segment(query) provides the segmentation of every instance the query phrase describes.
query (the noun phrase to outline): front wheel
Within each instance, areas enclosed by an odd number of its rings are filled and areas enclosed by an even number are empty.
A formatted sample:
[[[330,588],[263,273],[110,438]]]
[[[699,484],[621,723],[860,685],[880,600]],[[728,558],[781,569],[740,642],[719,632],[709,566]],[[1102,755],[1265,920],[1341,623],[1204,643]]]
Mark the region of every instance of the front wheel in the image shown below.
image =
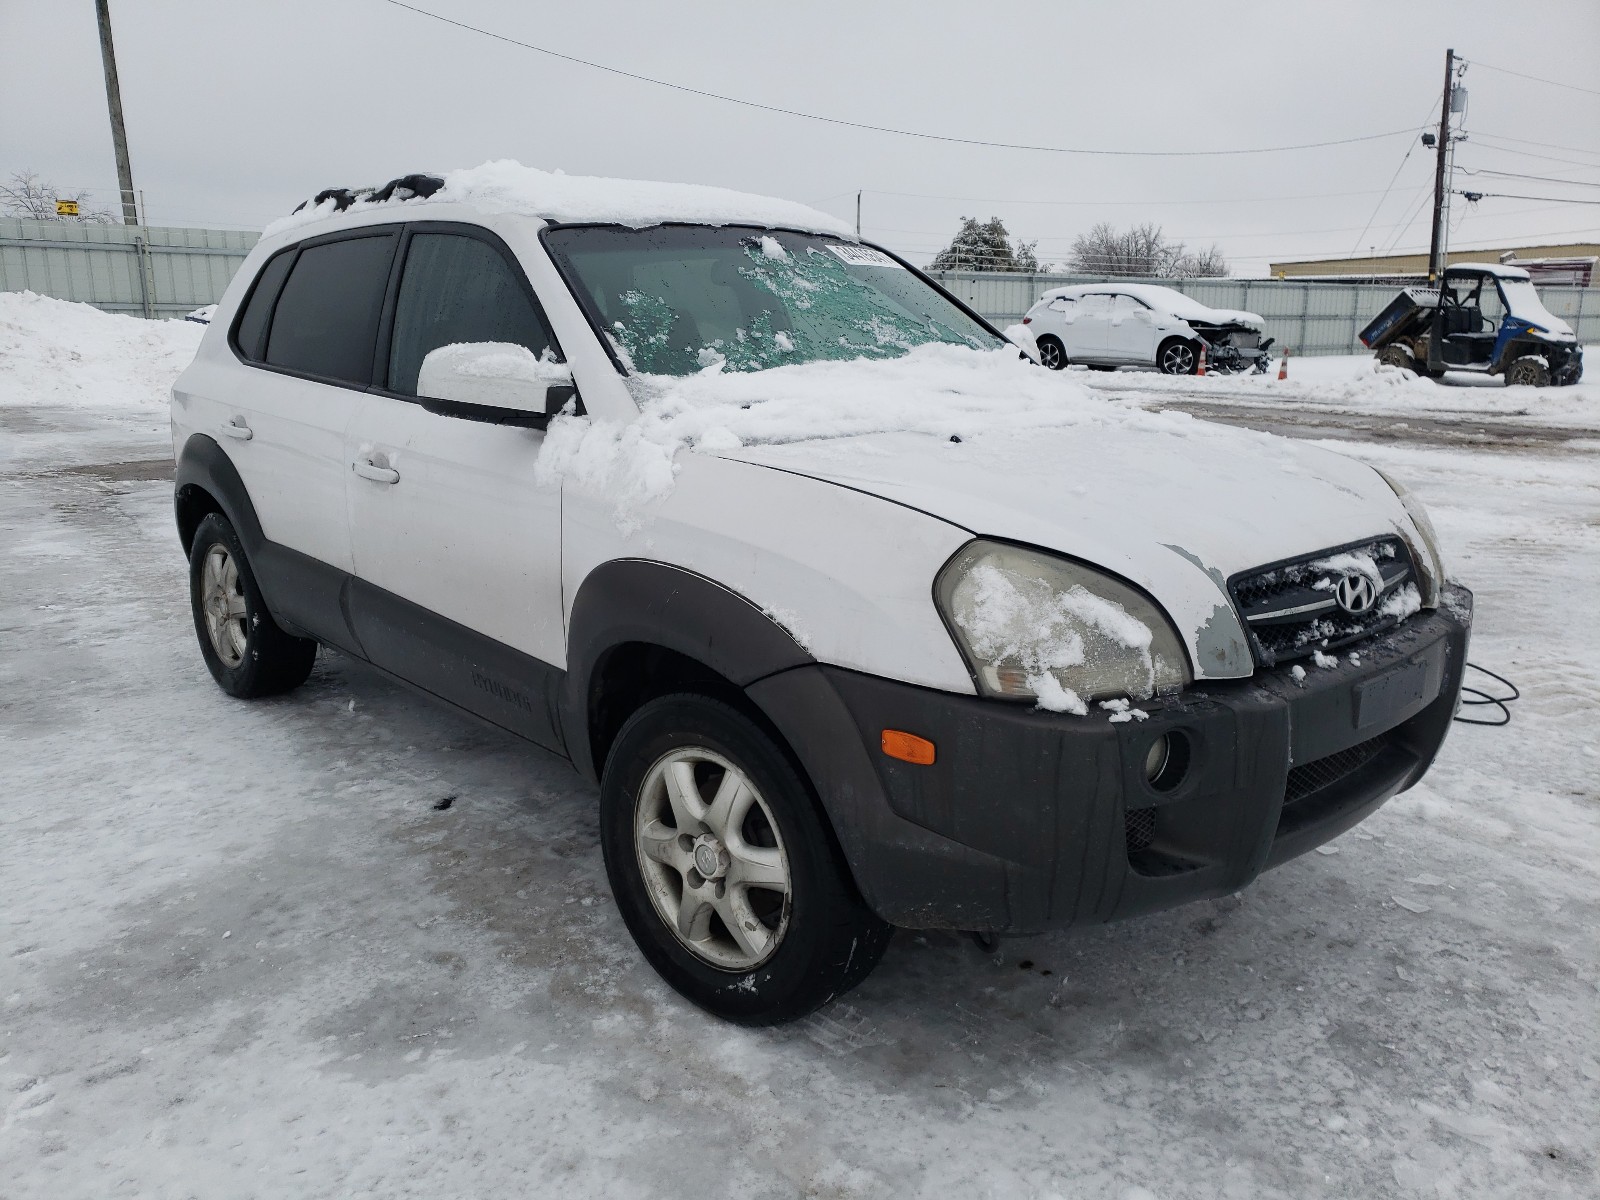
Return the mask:
[[[1161,344],[1157,354],[1157,367],[1161,373],[1171,375],[1194,375],[1197,365],[1197,355],[1193,343],[1181,338],[1172,338]]]
[[[608,875],[619,910],[641,952],[668,983],[693,1003],[722,1018],[748,1026],[774,1024],[802,1017],[861,982],[881,957],[893,931],[860,901],[806,782],[770,736],[745,714],[717,699],[680,693],[646,703],[626,722],[609,753],[602,779],[600,833]]]
[[[1048,335],[1037,339],[1036,344],[1038,349],[1040,364],[1052,370],[1062,370],[1069,364],[1063,344],[1056,337]]]
[[[1513,361],[1506,370],[1505,378],[1507,386],[1523,386],[1544,387],[1550,383],[1550,371],[1547,363],[1541,358],[1534,356],[1522,356]]]

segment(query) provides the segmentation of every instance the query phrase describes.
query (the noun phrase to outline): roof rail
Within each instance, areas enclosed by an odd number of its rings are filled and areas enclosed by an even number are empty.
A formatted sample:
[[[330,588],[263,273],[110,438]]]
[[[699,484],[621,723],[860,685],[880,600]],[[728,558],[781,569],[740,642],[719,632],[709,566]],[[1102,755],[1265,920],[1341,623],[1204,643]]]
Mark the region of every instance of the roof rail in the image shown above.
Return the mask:
[[[297,213],[309,205],[315,207],[329,200],[333,201],[337,212],[345,211],[357,203],[380,203],[392,200],[406,200],[430,197],[444,186],[443,177],[422,173],[417,173],[395,178],[379,188],[329,188],[318,193],[310,200],[301,202],[293,211]]]

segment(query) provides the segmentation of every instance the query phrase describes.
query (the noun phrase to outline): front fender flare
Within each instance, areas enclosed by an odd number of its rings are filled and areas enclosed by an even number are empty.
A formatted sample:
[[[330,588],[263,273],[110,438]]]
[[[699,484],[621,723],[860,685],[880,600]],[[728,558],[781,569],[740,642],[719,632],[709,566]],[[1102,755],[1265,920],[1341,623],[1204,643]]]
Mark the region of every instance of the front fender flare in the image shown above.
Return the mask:
[[[817,661],[789,632],[751,600],[704,576],[654,560],[620,559],[602,564],[587,575],[574,598],[568,626],[568,651],[561,706],[564,738],[576,766],[593,779],[601,768],[583,748],[590,746],[590,692],[595,673],[609,651],[630,643],[658,646],[695,660],[741,689],[767,676]]]

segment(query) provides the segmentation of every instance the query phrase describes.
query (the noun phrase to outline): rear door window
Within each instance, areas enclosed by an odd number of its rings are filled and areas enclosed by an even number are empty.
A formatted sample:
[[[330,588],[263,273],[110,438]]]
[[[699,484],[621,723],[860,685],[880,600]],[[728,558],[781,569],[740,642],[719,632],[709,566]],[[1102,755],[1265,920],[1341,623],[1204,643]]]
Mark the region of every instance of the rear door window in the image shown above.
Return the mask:
[[[498,248],[479,238],[457,233],[419,232],[410,238],[395,305],[389,356],[387,391],[409,396],[416,395],[419,370],[426,355],[436,348],[461,343],[496,342],[522,345],[540,357],[557,347],[520,271]]]
[[[294,262],[273,314],[264,360],[267,364],[329,380],[365,387],[370,384],[378,323],[396,241],[393,232],[378,235],[358,236],[303,247]]]

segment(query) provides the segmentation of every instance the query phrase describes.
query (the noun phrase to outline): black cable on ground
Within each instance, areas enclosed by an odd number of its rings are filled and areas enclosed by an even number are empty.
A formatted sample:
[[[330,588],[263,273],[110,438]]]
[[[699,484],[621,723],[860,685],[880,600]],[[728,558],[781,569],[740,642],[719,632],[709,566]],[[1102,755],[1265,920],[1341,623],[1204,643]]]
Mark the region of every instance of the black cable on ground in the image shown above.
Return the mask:
[[[1483,719],[1456,713],[1454,720],[1463,723],[1498,727],[1510,724],[1511,714],[1508,705],[1521,698],[1520,690],[1511,682],[1498,674],[1469,661],[1467,667],[1491,678],[1510,690],[1510,695],[1497,697],[1477,688],[1463,685],[1460,708],[1492,706],[1498,710],[1498,718]]]

